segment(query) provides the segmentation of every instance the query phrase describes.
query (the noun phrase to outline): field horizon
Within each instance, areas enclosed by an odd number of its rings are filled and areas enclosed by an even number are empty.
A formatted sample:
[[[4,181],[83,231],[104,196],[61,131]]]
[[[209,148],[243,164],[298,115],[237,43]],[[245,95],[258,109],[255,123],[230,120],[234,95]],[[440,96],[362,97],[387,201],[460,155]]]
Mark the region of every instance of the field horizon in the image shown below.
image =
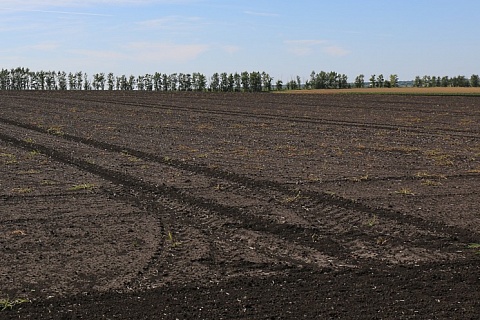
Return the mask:
[[[405,87],[396,87],[394,88],[362,88],[340,89],[322,89],[300,90],[295,90],[277,91],[278,93],[309,94],[388,94],[411,95],[465,95],[480,96],[480,87],[433,87],[429,88]]]

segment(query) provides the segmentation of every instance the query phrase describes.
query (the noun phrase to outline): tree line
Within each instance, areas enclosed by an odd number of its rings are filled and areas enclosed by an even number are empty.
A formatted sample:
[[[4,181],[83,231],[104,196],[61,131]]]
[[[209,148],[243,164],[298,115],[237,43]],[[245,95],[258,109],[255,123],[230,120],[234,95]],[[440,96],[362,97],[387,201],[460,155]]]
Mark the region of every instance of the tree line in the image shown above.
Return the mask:
[[[387,78],[382,74],[378,75],[372,74],[367,82],[364,74],[358,75],[353,82],[349,82],[347,75],[338,73],[333,71],[329,72],[322,71],[318,73],[312,71],[309,78],[305,81],[299,76],[283,84],[282,80],[277,80],[273,85],[273,79],[267,72],[214,73],[210,78],[201,73],[180,73],[166,74],[158,72],[138,76],[126,75],[116,76],[112,73],[96,73],[90,77],[84,72],[67,73],[63,71],[32,71],[27,68],[19,67],[14,69],[1,69],[0,74],[0,90],[127,90],[150,91],[203,91],[226,92],[256,92],[278,90],[321,89],[338,89],[371,87],[378,88],[399,86],[399,77],[394,73]],[[474,74],[469,78],[462,76],[451,77],[445,76],[416,76],[411,85],[415,87],[480,87],[480,77]]]
[[[13,69],[1,69],[0,74],[0,90],[128,90],[151,91],[199,91],[248,92],[271,91],[273,78],[265,72],[253,72],[229,73],[215,73],[209,78],[200,73],[185,74],[181,73],[166,74],[157,72],[138,76],[127,75],[116,76],[112,73],[96,73],[90,77],[84,72],[67,73],[63,71],[31,71],[27,68],[19,68]]]

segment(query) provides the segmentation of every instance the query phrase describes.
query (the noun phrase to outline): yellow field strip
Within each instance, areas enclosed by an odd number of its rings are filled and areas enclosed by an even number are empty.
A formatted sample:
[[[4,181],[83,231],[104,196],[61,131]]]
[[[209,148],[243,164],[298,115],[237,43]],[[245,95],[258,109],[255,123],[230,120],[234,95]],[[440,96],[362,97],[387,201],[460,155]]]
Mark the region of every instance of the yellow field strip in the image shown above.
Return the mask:
[[[401,94],[424,95],[480,95],[480,87],[444,87],[422,88],[402,87],[397,88],[363,88],[341,89],[323,89],[301,90],[295,90],[279,91],[283,93],[294,94],[350,94],[348,93],[357,94]]]

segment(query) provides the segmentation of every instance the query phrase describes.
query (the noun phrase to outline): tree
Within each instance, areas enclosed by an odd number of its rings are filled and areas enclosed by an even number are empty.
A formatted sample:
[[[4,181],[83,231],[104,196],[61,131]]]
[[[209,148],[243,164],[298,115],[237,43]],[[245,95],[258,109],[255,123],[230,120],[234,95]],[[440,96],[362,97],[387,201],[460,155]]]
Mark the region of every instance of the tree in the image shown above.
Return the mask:
[[[390,87],[398,87],[398,82],[399,80],[397,74],[391,74],[390,77]]]
[[[235,89],[235,79],[233,74],[231,72],[228,76],[228,90],[229,92],[233,92]]]
[[[104,90],[105,88],[105,74],[103,73],[97,73],[93,75],[92,87],[96,90]]]
[[[91,89],[91,85],[88,79],[87,73],[85,73],[84,76],[84,84],[83,86],[84,90],[89,90]]]
[[[385,82],[383,74],[380,74],[377,78],[377,87],[383,88],[385,84]]]
[[[170,79],[168,75],[163,73],[162,78],[163,91],[168,91],[170,87],[170,82],[169,84]]]
[[[251,72],[250,75],[250,90],[253,92],[261,92],[262,90],[262,82],[261,73],[259,72]]]
[[[327,84],[327,88],[332,89],[338,88],[338,75],[336,72],[332,71],[328,73],[328,78],[327,76],[328,81]]]
[[[375,83],[376,77],[376,75],[374,74],[372,75],[371,76],[369,80],[370,82],[369,86],[372,88],[376,87],[376,81]]]
[[[178,80],[177,75],[178,74],[174,73],[169,76],[170,89],[171,91],[175,91],[177,90],[177,86]]]
[[[344,74],[343,74],[339,76],[339,86],[338,84],[339,89],[345,89],[349,87],[348,80],[348,76]]]
[[[144,76],[138,76],[136,81],[137,85],[137,89],[138,91],[142,91],[145,90]]]
[[[136,83],[135,82],[135,76],[131,75],[130,76],[128,79],[127,84],[127,90],[134,90],[135,88]]]
[[[157,91],[161,90],[162,77],[161,73],[157,72],[155,72],[155,74],[153,76],[153,86],[155,91]]]
[[[261,75],[262,81],[262,85],[263,89],[267,91],[271,91],[272,89],[272,84],[273,78],[268,74],[264,71]]]
[[[76,73],[76,90],[80,90],[82,89],[83,77],[83,72],[80,71]]]
[[[45,73],[45,78],[46,90],[55,90],[57,89],[56,80],[56,72],[55,72],[50,71]]]
[[[198,91],[205,91],[207,87],[207,80],[206,76],[200,73],[198,75]]]
[[[220,77],[218,73],[214,73],[211,78],[210,85],[210,90],[213,91],[219,91],[220,87]]]
[[[220,75],[220,90],[224,92],[227,92],[229,87],[228,80],[228,74],[226,72],[222,72]]]
[[[364,76],[365,75],[361,74],[357,76],[355,80],[354,84],[356,88],[363,88],[365,84],[364,77]]]
[[[67,75],[65,71],[61,72],[59,71],[57,75],[58,83],[59,90],[66,90],[68,89],[67,82]]]
[[[418,76],[416,76],[413,84],[414,87],[421,87],[422,85],[422,81],[420,77]]]
[[[114,80],[114,75],[113,73],[109,73],[107,77],[107,80],[108,90],[110,90],[110,91],[114,89],[115,85]]]
[[[235,73],[233,76],[234,80],[234,91],[239,92],[241,91],[242,83],[242,79],[241,75],[236,72]]]
[[[245,71],[241,73],[241,82],[243,91],[246,92],[250,90],[250,76],[248,72],[246,71]]]
[[[480,85],[480,80],[479,75],[473,74],[472,74],[470,78],[470,86],[473,87],[479,87]]]
[[[275,86],[277,91],[279,91],[283,90],[283,84],[282,80],[277,80],[276,84]]]

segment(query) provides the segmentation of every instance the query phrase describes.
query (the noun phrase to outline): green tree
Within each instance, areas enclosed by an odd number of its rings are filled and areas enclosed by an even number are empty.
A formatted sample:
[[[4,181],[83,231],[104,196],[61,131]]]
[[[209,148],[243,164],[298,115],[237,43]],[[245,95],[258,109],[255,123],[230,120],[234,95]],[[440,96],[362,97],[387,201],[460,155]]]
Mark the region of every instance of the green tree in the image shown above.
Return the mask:
[[[157,72],[155,72],[155,74],[153,76],[153,82],[154,90],[157,91],[161,90],[162,82],[162,77],[161,73]]]
[[[384,87],[385,83],[385,80],[383,74],[380,74],[377,78],[377,86],[381,88]]]
[[[76,90],[80,90],[82,89],[83,77],[83,72],[80,71],[76,73]]]
[[[228,76],[229,75],[225,72],[222,72],[220,75],[220,90],[224,92],[227,92],[229,87]]]
[[[356,88],[363,88],[365,84],[364,77],[364,76],[365,75],[362,74],[358,75],[355,79],[355,80],[354,84]]]
[[[253,92],[261,92],[262,90],[262,82],[261,73],[259,72],[251,72],[250,75],[250,90]]]
[[[283,90],[283,84],[282,80],[277,80],[276,84],[275,86],[277,91],[279,91]]]
[[[200,73],[198,75],[198,91],[205,91],[207,87],[207,80],[206,76]]]
[[[87,73],[85,73],[84,76],[84,84],[83,86],[84,90],[91,90],[91,83],[89,81]]]
[[[397,74],[391,74],[390,77],[390,87],[398,87],[398,82],[399,80]]]
[[[59,71],[57,75],[58,83],[59,90],[66,90],[68,89],[67,80],[67,75],[65,71],[61,72]]]
[[[229,92],[233,92],[235,89],[235,79],[233,74],[231,72],[228,76],[228,90]]]
[[[241,75],[236,72],[235,73],[233,76],[234,80],[234,91],[239,92],[241,91],[242,83],[242,79]]]
[[[268,74],[264,71],[263,73],[262,71],[261,77],[262,81],[262,85],[263,89],[267,91],[271,91],[272,89],[272,84],[273,78]]]
[[[242,88],[244,92],[248,92],[250,89],[250,74],[246,71],[245,71],[241,73],[241,80]]]
[[[219,91],[220,89],[220,75],[218,73],[214,73],[211,78],[210,83],[210,90],[213,91]]]
[[[114,75],[113,73],[109,73],[107,77],[107,80],[108,90],[112,91],[115,87],[115,82],[114,84],[115,78],[114,80]]]
[[[472,74],[470,78],[470,86],[473,87],[480,87],[480,80],[479,75],[473,74]]]
[[[370,87],[373,88],[377,86],[376,83],[376,75],[375,74],[371,75],[371,76],[369,80],[370,83],[369,84]]]
[[[174,73],[169,76],[170,90],[172,91],[176,91],[177,89],[178,78],[177,77],[177,73]]]

